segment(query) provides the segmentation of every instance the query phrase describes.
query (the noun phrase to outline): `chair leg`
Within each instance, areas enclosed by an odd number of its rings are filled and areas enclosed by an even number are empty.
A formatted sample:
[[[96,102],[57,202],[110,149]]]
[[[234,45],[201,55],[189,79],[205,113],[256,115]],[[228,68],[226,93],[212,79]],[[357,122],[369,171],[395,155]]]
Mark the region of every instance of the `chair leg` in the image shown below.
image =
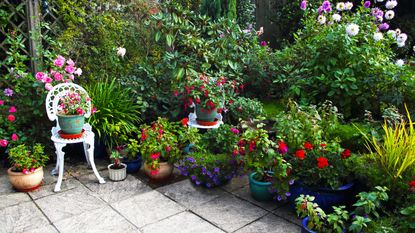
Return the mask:
[[[55,143],[55,147],[57,152],[57,159],[59,171],[58,180],[55,186],[54,191],[55,192],[59,192],[61,189],[61,185],[64,173],[64,153],[62,150],[66,145],[67,144],[59,143]]]
[[[105,180],[101,177],[96,168],[96,166],[94,160],[94,137],[91,137],[85,141],[86,146],[88,147],[89,144],[89,148],[87,150],[88,153],[87,154],[89,158],[89,163],[93,170],[93,171],[99,182],[101,184],[105,183]]]
[[[56,164],[55,168],[51,171],[51,175],[54,176],[58,175],[59,163],[59,156],[57,151],[55,151],[56,157]]]
[[[88,166],[88,168],[91,168],[91,165],[90,160],[88,154],[88,144],[85,142],[83,142],[84,153]]]

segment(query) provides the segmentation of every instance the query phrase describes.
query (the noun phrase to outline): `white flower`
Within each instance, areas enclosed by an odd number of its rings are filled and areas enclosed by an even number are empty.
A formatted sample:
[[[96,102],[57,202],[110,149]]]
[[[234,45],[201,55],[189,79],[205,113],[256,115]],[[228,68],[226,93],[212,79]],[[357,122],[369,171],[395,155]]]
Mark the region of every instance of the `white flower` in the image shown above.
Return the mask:
[[[82,69],[81,68],[77,68],[74,73],[75,74],[78,76],[82,75]]]
[[[397,42],[397,46],[400,47],[400,48],[405,46],[405,42]]]
[[[398,59],[395,64],[398,66],[400,66],[400,67],[404,65],[404,61],[402,59]]]
[[[347,10],[351,10],[353,7],[353,3],[351,2],[346,2],[345,5],[345,9]]]
[[[333,21],[338,22],[341,20],[341,15],[340,15],[336,13],[332,15],[332,17]]]
[[[383,17],[379,15],[377,16],[376,17],[377,22],[381,22],[379,23],[383,22]]]
[[[345,8],[345,3],[343,2],[339,2],[338,4],[337,2],[336,9],[339,11],[343,11]]]
[[[415,53],[415,46],[413,46],[413,50]]]
[[[358,34],[359,32],[359,26],[353,23],[352,23],[348,25],[347,24],[346,31],[349,36],[354,36]]]
[[[317,20],[319,20],[317,21],[321,24],[325,24],[326,20],[326,17],[322,15],[319,15]]]
[[[379,41],[383,39],[383,34],[381,32],[377,32],[373,34],[375,35],[373,37],[375,41]]]
[[[117,55],[123,58],[126,53],[126,49],[122,47],[118,47],[117,50]]]
[[[395,14],[393,10],[388,10],[385,14],[385,18],[388,20],[390,20],[394,18]]]
[[[392,9],[396,7],[398,3],[397,2],[396,0],[390,0],[388,1],[387,1],[385,5],[387,9]]]
[[[390,30],[386,33],[389,35],[394,39],[396,39],[397,35],[396,31],[394,30]]]
[[[401,30],[398,28],[396,29],[395,30],[397,35],[401,34]]]
[[[397,40],[398,43],[405,43],[407,39],[407,35],[404,33],[402,33],[398,35],[396,40]]]
[[[383,2],[385,0],[376,0],[375,3],[376,1],[379,2]]]

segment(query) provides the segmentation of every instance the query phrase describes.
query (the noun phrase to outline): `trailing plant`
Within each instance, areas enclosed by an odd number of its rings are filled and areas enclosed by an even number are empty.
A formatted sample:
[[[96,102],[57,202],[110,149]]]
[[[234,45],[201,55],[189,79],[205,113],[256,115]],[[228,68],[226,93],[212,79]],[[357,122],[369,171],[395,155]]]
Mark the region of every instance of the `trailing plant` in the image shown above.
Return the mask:
[[[27,174],[30,172],[34,172],[37,168],[45,166],[45,165],[49,158],[44,152],[44,146],[40,144],[36,144],[31,148],[30,148],[24,144],[19,145],[9,150],[9,158],[11,162],[13,167],[13,171],[20,172],[24,172],[22,173]]]

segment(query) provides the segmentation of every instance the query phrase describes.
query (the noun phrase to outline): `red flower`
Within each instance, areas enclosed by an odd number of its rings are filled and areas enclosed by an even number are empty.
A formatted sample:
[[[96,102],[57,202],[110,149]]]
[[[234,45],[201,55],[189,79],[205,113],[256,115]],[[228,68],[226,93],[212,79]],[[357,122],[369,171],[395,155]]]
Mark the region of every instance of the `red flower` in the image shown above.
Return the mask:
[[[286,144],[282,141],[278,141],[278,150],[280,154],[284,154],[288,152],[288,148]]]
[[[150,170],[150,175],[153,176],[157,175],[159,171],[157,169],[155,170]]]
[[[325,146],[326,148],[327,144],[323,143],[319,145],[324,148]]]
[[[244,146],[245,146],[246,142],[245,140],[240,140],[237,145],[241,147]]]
[[[351,151],[349,149],[345,149],[341,154],[341,158],[344,159],[345,159],[351,156]]]
[[[155,160],[159,158],[160,157],[160,153],[152,153],[154,154],[150,154],[152,155],[150,156],[152,160]]]
[[[4,139],[0,140],[0,146],[2,147],[6,147],[8,145],[8,141]]]
[[[413,180],[409,182],[410,189],[411,188],[415,188],[415,180]]]
[[[304,144],[304,148],[307,150],[312,150],[313,149],[313,145],[309,142],[305,142]]]
[[[256,142],[255,141],[251,141],[250,143],[249,141],[249,151],[251,152],[256,149]]]
[[[305,151],[300,149],[301,150],[297,150],[295,154],[295,155],[298,159],[303,160],[305,157]]]
[[[200,98],[195,98],[195,100],[196,104],[200,104],[201,100],[200,102]]]
[[[182,124],[185,128],[188,124],[189,119],[187,118],[183,118],[181,121]]]
[[[328,160],[327,159],[323,157],[319,157],[318,159],[317,157],[317,163],[318,161],[317,166],[321,169],[322,169],[328,166],[329,166]]]
[[[147,138],[146,131],[147,130],[143,129],[141,135],[141,141],[145,141]]]
[[[217,111],[217,113],[221,114],[222,112],[222,108],[218,108]]]
[[[9,115],[8,118],[9,121],[11,122],[15,121],[15,116],[13,115]]]

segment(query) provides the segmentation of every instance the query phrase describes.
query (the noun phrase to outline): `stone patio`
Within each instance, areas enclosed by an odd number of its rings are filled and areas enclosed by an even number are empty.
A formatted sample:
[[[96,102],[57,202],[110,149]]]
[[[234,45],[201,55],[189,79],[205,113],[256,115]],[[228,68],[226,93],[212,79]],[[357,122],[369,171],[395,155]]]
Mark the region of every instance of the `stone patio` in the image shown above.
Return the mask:
[[[249,192],[247,177],[233,179],[232,182],[223,187],[209,190],[195,186],[175,171],[173,178],[164,183],[154,183],[141,173],[129,175],[126,180],[119,182],[112,182],[107,179],[106,160],[97,160],[97,165],[101,175],[106,178],[107,184],[98,184],[92,172],[83,164],[65,162],[65,176],[62,186],[62,191],[56,194],[52,191],[57,178],[50,175],[52,165],[46,166],[44,184],[39,190],[27,194],[15,192],[8,181],[6,171],[3,167],[0,172],[0,233],[14,232],[37,233],[74,233],[93,232],[102,233],[106,232],[113,233],[121,232],[168,233],[236,232],[241,233],[279,232],[283,233],[300,232],[300,221],[286,205],[275,203],[261,203],[252,199]]]

